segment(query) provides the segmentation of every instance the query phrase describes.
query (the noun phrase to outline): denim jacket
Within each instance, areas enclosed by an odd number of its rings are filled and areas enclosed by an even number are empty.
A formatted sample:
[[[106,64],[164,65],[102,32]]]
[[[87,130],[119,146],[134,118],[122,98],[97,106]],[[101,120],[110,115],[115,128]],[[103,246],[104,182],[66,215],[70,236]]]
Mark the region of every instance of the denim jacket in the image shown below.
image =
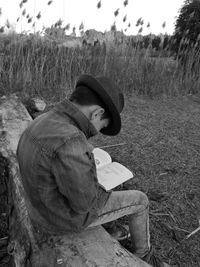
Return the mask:
[[[69,101],[65,99],[57,105],[50,111],[41,115],[31,122],[29,126],[23,133],[20,139],[17,150],[17,155],[22,181],[25,191],[27,205],[29,214],[33,223],[49,233],[65,233],[71,231],[78,232],[82,230],[97,218],[98,210],[103,207],[110,194],[103,190],[99,185],[97,180],[95,163],[92,151],[93,147],[89,144],[87,139],[97,133],[97,131],[84,114]]]

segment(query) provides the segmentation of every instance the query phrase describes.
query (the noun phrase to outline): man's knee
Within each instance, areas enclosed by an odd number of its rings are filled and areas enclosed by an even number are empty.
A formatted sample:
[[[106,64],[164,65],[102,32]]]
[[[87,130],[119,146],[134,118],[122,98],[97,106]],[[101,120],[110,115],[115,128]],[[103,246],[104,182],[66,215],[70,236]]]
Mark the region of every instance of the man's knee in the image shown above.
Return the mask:
[[[138,195],[140,205],[143,205],[147,208],[149,205],[149,200],[146,194],[141,191],[136,191]]]

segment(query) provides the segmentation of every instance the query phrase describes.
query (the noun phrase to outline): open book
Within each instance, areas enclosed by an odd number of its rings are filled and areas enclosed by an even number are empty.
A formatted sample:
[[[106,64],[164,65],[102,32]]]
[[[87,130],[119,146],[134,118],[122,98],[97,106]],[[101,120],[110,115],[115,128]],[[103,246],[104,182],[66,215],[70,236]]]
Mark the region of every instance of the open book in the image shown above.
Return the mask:
[[[112,162],[112,160],[110,156],[107,152],[102,149],[98,148],[94,148],[93,152],[95,160],[95,162],[97,170],[97,176],[99,184],[107,191],[111,190],[112,189],[133,177],[133,173],[131,171],[121,164],[117,162]]]

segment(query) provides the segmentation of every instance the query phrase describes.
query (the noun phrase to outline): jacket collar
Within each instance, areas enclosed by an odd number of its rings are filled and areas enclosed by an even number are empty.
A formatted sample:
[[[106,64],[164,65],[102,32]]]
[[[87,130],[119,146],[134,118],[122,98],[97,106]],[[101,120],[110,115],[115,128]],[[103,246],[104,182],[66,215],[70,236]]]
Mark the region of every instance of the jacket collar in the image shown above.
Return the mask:
[[[85,115],[70,101],[66,99],[63,100],[63,101],[56,105],[54,109],[59,112],[63,113],[63,114],[68,116],[74,121],[77,126],[85,135],[87,139],[97,134],[98,132],[93,125]]]

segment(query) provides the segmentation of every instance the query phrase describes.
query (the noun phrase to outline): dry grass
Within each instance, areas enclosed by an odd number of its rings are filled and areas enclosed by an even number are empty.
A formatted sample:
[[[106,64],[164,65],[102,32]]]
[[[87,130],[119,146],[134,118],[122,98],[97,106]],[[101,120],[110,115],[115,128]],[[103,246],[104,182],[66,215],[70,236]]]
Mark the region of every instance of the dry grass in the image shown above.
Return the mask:
[[[126,94],[132,94],[143,95],[151,97],[160,96],[173,96],[191,93],[195,93],[199,91],[200,81],[199,66],[192,66],[190,61],[182,67],[176,61],[171,58],[158,56],[155,58],[149,57],[153,52],[150,48],[146,49],[133,48],[130,44],[121,46],[116,46],[109,49],[104,46],[75,48],[68,48],[58,44],[55,40],[51,40],[46,37],[34,35],[30,36],[22,35],[6,35],[0,34],[0,95],[16,92],[24,96],[38,95],[47,99],[48,98],[54,101],[62,99],[72,91],[76,80],[80,74],[85,73],[96,75],[107,75],[114,79]]]
[[[173,266],[190,267],[198,267],[200,262],[199,249],[199,243],[200,231],[186,240],[184,240],[185,236],[199,226],[198,221],[200,217],[200,195],[199,191],[200,183],[199,177],[200,169],[199,165],[200,155],[200,104],[188,98],[182,97],[165,100],[153,100],[136,98],[126,99],[126,107],[122,115],[123,121],[123,127],[121,132],[118,136],[110,138],[100,137],[94,139],[93,143],[99,146],[126,142],[127,145],[116,147],[106,149],[114,158],[130,168],[136,175],[134,179],[124,184],[123,189],[137,189],[147,193],[150,200],[150,216],[151,242],[156,248],[159,254],[169,263]],[[131,248],[130,240],[123,243],[124,247]]]

